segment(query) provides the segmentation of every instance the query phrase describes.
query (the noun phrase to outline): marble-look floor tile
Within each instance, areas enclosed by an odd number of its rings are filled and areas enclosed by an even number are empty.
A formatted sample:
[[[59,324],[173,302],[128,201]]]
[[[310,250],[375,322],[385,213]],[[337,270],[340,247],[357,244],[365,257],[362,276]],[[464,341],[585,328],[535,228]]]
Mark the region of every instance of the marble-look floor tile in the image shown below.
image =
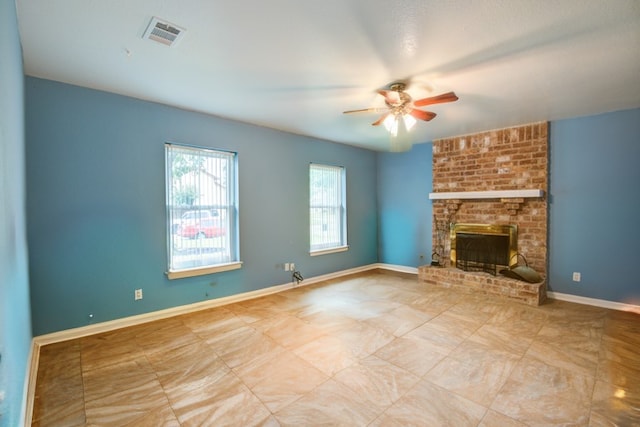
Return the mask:
[[[401,336],[420,326],[426,322],[432,319],[432,316],[419,310],[410,307],[406,305],[401,305],[395,308],[384,315],[375,317],[365,320],[365,323],[382,330],[397,337]]]
[[[523,355],[510,352],[509,349],[501,345],[487,345],[486,342],[479,342],[472,340],[472,336],[457,347],[448,356],[465,363],[482,365],[488,363],[494,362],[503,363],[514,363],[520,360]]]
[[[358,326],[358,321],[355,320],[346,316],[340,312],[323,310],[313,310],[303,313],[299,313],[298,317],[304,321],[322,330],[326,334],[332,335],[337,332],[354,328]]]
[[[165,321],[159,325],[153,322],[143,328],[137,333],[135,338],[136,342],[146,354],[178,347],[201,341],[201,338],[197,336],[194,332],[180,321],[175,320],[171,322]]]
[[[497,412],[490,410],[488,410],[478,427],[528,427],[527,425]]]
[[[266,406],[270,411],[275,412],[299,398],[330,378],[288,350],[264,363],[258,364],[246,364],[234,369],[235,373]]]
[[[598,317],[591,319],[581,316],[574,318],[571,316],[555,319],[551,315],[549,320],[539,332],[539,335],[558,336],[567,333],[574,335],[579,335],[592,340],[596,341],[602,338],[604,331],[604,317]]]
[[[388,313],[401,306],[399,303],[388,300],[366,300],[355,304],[351,304],[349,307],[341,309],[344,315],[358,321],[362,321],[387,315]]]
[[[446,357],[425,375],[424,378],[441,387],[475,402],[484,406],[489,407],[506,381],[517,361],[511,358],[481,359],[477,361],[461,361],[452,357]]]
[[[372,354],[382,347],[395,339],[395,337],[381,329],[368,325],[363,322],[354,322],[344,329],[340,329],[333,331],[332,335],[339,339],[344,347],[348,348],[354,357],[359,358],[364,358]]]
[[[372,284],[367,284],[367,289],[363,291],[368,295],[380,299],[395,302],[404,305],[409,305],[418,299],[423,295],[423,292],[417,288],[411,286],[411,281],[383,281]]]
[[[349,316],[349,312],[355,307],[362,303],[362,299],[358,295],[354,295],[350,293],[340,292],[333,293],[319,293],[315,296],[313,305],[302,310],[297,313],[299,317],[303,317],[307,313],[320,311],[334,313],[338,314],[345,317],[348,317],[352,320],[358,320],[353,317]]]
[[[526,353],[526,355],[537,358],[551,365],[561,368],[571,370],[583,375],[591,376],[595,376],[598,363],[599,347],[599,342],[581,335],[576,335],[567,333],[560,336],[542,336],[539,334],[533,341]]]
[[[224,353],[227,347],[238,342],[243,342],[256,334],[257,330],[252,327],[245,324],[236,328],[230,329],[213,334],[208,334],[209,336],[205,340],[206,344],[209,345],[212,350],[217,353]]]
[[[473,334],[468,339],[468,341],[474,342],[499,351],[520,356],[524,355],[530,346],[533,339],[533,337],[524,337],[512,334],[501,328],[486,324],[482,326]]]
[[[230,368],[234,368],[248,364],[259,364],[272,358],[276,357],[281,353],[285,351],[285,348],[276,343],[273,339],[259,331],[254,329],[245,329],[243,334],[234,335],[232,339],[227,339],[222,342],[217,342],[214,347],[216,352],[220,357]]]
[[[602,339],[600,347],[599,360],[602,361],[611,361],[623,364],[633,369],[640,370],[640,345],[633,342],[625,341],[621,338],[604,335]]]
[[[447,299],[443,300],[437,296],[431,295],[419,297],[407,305],[412,308],[418,310],[424,313],[433,318],[438,316],[452,307],[456,304],[456,301]]]
[[[169,405],[163,404],[164,405],[152,408],[128,406],[124,407],[117,407],[117,410],[106,408],[100,408],[92,409],[91,418],[87,417],[87,425],[92,426],[121,427],[155,426],[170,427],[182,427]]]
[[[286,292],[42,347],[34,399],[33,426],[117,425],[122,426],[254,425],[259,426],[301,425],[401,425],[511,427],[554,425],[625,426],[639,424],[640,392],[640,315],[552,300],[539,307],[427,285],[416,280],[369,272],[295,288]]]
[[[448,315],[445,313],[440,315],[428,322],[404,335],[405,338],[421,339],[429,342],[433,349],[441,353],[447,354],[459,345],[475,330],[476,326],[472,322],[465,320],[453,315]],[[454,320],[459,320],[459,326]]]
[[[59,363],[42,365],[38,371],[36,392],[35,397],[45,397],[49,400],[53,400],[57,402],[62,402],[76,398],[83,393],[83,389],[82,374],[80,366],[80,357],[73,359],[68,359]]]
[[[391,342],[374,353],[376,356],[398,366],[403,368],[417,376],[421,377],[436,365],[441,360],[447,355],[437,350],[429,341],[414,337],[408,337],[406,336],[395,339]]]
[[[531,357],[525,356],[517,365],[491,405],[491,409],[517,420],[532,426],[543,425],[584,425],[588,423],[591,400],[594,384],[593,377],[581,375],[574,372],[553,366]]]
[[[437,386],[423,379],[411,390],[373,422],[371,426],[426,426],[430,427],[437,426],[476,427],[486,412],[486,408]]]
[[[380,412],[395,402],[418,382],[419,378],[411,373],[386,361],[375,356],[370,356],[347,368],[335,374],[334,379],[351,389],[358,395],[364,398],[371,404],[380,408]]]
[[[505,306],[505,303],[503,299],[498,299],[483,295],[469,295],[464,298],[459,299],[448,311],[452,313],[469,315],[480,314],[484,314],[484,321],[486,321],[495,314],[504,310]],[[482,317],[478,317],[477,319],[482,321]]]
[[[209,311],[198,313],[184,318],[183,323],[199,337],[204,340],[210,339],[214,339],[220,335],[236,330],[249,327],[247,323],[233,313],[226,311],[221,314]]]
[[[294,349],[292,352],[328,376],[332,376],[343,369],[357,363],[358,359],[352,355],[349,347],[345,346],[341,340],[335,337],[328,335],[324,335],[316,339]]]
[[[640,370],[628,364],[607,360],[603,360],[598,365],[596,378],[605,382],[624,387],[630,387],[636,384],[640,384]]]
[[[117,388],[111,393],[101,395],[92,400],[86,400],[85,405],[87,425],[114,426],[163,425],[178,425],[168,400],[158,380],[154,378],[143,381],[137,381],[126,388]]]
[[[39,360],[42,366],[57,364],[65,362],[77,363],[81,353],[81,346],[79,340],[72,340],[45,345],[40,348],[39,356]]]
[[[131,328],[127,328],[119,333],[116,331],[80,339],[81,347],[82,368],[83,372],[88,370],[101,368],[110,365],[133,360],[143,355],[143,351],[135,341],[135,333]]]
[[[36,397],[34,401],[34,410],[32,418],[32,426],[56,426],[67,427],[82,426],[86,425],[84,402],[80,394],[74,398],[69,400],[56,400],[50,396]]]
[[[34,409],[32,415],[33,425],[44,426],[76,426],[85,425],[86,421],[84,407],[84,392],[81,367],[80,344],[77,340],[48,345],[41,348],[34,398]]]
[[[622,387],[600,381],[596,381],[591,410],[591,423],[599,425],[633,426],[635,425],[640,426],[640,388],[636,386],[634,387]]]
[[[205,329],[211,326],[227,320],[239,320],[235,314],[225,306],[211,308],[200,310],[185,314],[175,317],[179,320],[186,326],[195,331],[201,329]]]
[[[468,313],[464,314],[447,311],[429,321],[428,324],[435,326],[447,332],[454,337],[461,339],[465,339],[474,333],[483,324]]]
[[[592,306],[565,301],[555,300],[551,299],[546,301],[539,309],[547,314],[552,324],[562,324],[566,322],[577,325],[587,322],[592,324],[596,322],[602,325],[611,311],[600,307]]]
[[[544,325],[548,319],[548,315],[544,312],[533,307],[521,305],[515,305],[511,304],[505,306],[504,310],[499,311],[490,319],[485,324],[517,337],[528,338],[534,338]]]
[[[205,384],[213,383],[230,372],[230,368],[204,343],[197,343],[155,353],[147,356],[164,390],[168,392],[177,388],[189,388],[196,389]]]
[[[308,342],[313,341],[324,334],[323,330],[296,317],[288,314],[280,314],[275,316],[255,322],[251,326],[260,331],[282,346],[289,349],[303,345]]]
[[[297,400],[274,414],[281,426],[367,426],[380,412],[365,399],[343,384],[331,379]]]
[[[172,407],[182,426],[254,425],[266,424],[271,414],[267,409],[235,374],[231,372],[216,381],[204,384],[196,388],[178,386],[167,393]]]
[[[280,299],[283,298],[275,294],[251,300],[239,302],[225,307],[233,312],[239,319],[249,324],[259,320],[263,320],[282,313],[282,310],[279,306]]]
[[[139,387],[146,387],[151,383],[157,382],[157,376],[150,364],[143,355],[133,360],[118,363],[100,368],[90,370],[83,373],[84,393],[84,400],[88,402],[104,398],[115,393],[123,392]]]

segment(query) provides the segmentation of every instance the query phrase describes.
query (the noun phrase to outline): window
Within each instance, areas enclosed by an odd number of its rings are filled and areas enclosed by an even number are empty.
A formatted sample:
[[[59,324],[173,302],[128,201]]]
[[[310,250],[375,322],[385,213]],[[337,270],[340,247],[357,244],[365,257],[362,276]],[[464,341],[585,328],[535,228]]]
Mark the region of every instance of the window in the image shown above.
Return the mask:
[[[347,250],[346,227],[345,171],[343,167],[330,166],[317,164],[310,164],[310,255],[317,255]]]
[[[206,274],[240,268],[238,242],[237,212],[236,153],[170,144],[166,144],[166,200],[168,235],[168,275],[170,279]]]

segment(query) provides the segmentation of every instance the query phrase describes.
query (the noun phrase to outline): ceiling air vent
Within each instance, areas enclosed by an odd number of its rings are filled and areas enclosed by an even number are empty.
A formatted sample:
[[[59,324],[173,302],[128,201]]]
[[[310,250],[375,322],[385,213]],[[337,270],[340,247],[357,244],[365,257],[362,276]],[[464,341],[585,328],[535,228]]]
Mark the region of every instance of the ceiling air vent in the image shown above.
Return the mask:
[[[163,44],[169,46],[173,46],[177,44],[186,30],[168,22],[161,20],[157,17],[153,17],[150,22],[143,36],[143,39],[149,39]]]

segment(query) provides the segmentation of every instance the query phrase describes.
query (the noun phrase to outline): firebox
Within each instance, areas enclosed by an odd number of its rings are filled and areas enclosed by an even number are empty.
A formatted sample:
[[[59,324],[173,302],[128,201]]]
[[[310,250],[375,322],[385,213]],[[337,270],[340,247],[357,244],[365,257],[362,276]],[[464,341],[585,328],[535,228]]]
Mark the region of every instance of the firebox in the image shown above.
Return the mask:
[[[451,225],[450,232],[451,253],[451,264],[465,271],[482,271],[496,275],[498,271],[517,263],[517,225],[477,224],[456,223]]]

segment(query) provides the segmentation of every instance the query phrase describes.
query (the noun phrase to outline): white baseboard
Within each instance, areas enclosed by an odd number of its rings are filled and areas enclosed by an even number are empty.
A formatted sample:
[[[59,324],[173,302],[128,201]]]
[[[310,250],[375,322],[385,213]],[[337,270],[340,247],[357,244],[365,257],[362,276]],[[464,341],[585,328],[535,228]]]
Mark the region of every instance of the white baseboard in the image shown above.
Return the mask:
[[[35,395],[35,390],[39,361],[39,352],[40,346],[32,339],[31,345],[27,360],[25,376],[25,381],[23,389],[23,393],[21,418],[19,424],[28,427],[32,425],[33,410]]]
[[[622,311],[632,312],[640,314],[640,306],[598,299],[591,298],[556,292],[548,291],[546,295],[550,298],[564,301],[577,303]]]
[[[417,267],[413,267],[398,265],[390,264],[378,263],[372,265],[372,268],[376,268],[405,273],[413,274],[417,275],[418,273],[418,269]]]

